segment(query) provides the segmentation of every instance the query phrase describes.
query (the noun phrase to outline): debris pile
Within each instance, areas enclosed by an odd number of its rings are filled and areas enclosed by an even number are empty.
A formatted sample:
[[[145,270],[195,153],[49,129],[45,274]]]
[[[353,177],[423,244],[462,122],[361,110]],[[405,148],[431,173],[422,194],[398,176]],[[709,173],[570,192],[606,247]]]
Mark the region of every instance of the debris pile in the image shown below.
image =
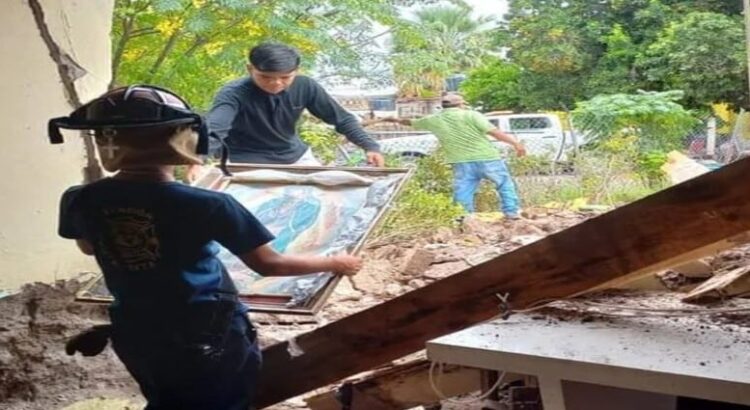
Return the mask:
[[[49,285],[38,283],[27,285],[18,293],[0,299],[0,402],[5,410],[57,409],[77,400],[99,396],[116,397],[137,397],[137,388],[110,348],[98,356],[84,358],[79,355],[72,357],[65,354],[64,347],[66,339],[91,325],[107,322],[106,305],[74,303],[73,298],[80,285],[78,280],[69,280]]]
[[[341,281],[322,310],[316,316],[301,316],[253,314],[253,319],[259,329],[261,344],[265,346],[286,340],[408,292],[422,287],[584,221],[593,214],[564,211],[533,210],[526,212],[523,220],[506,220],[494,214],[468,216],[453,229],[444,228],[418,238],[374,238],[364,250],[365,266],[357,276]],[[80,400],[100,397],[127,398],[133,403],[142,403],[135,385],[110,349],[97,357],[65,356],[64,343],[67,338],[92,325],[107,321],[105,305],[73,303],[74,296],[80,285],[79,281],[71,280],[50,285],[35,284],[25,287],[21,293],[0,298],[0,402],[10,410],[60,408]],[[662,291],[675,290],[672,296],[682,299],[699,286],[723,278],[722,284],[701,290],[702,297],[695,300],[714,300],[747,292],[750,251],[748,244],[679,266],[657,274],[663,284]],[[559,320],[598,320],[606,316],[589,309],[572,308],[568,305],[536,312],[540,318]],[[308,407],[302,399],[296,399],[271,407],[278,410]],[[627,294],[600,293],[596,300],[614,300],[627,299]]]

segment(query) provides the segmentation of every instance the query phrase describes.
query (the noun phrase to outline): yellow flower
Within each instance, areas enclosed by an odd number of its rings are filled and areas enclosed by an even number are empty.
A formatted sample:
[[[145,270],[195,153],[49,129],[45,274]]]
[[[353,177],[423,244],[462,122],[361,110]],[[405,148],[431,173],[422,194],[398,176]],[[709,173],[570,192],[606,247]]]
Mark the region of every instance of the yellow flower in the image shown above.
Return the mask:
[[[207,3],[207,0],[192,0],[192,3],[193,7],[198,8],[200,8]]]
[[[212,42],[205,45],[205,52],[210,56],[216,55],[217,54],[222,51],[223,48],[226,43],[226,41],[215,41],[217,42]]]
[[[155,29],[162,34],[166,36],[170,36],[183,26],[183,17],[178,17],[170,19],[166,19],[156,24]]]
[[[243,23],[241,27],[246,31],[247,31],[247,34],[252,36],[261,34],[264,31],[262,27],[251,20],[249,20],[244,23]]]
[[[124,51],[122,55],[122,59],[125,61],[133,61],[139,58],[141,53],[140,54],[137,50],[131,49],[129,49]]]

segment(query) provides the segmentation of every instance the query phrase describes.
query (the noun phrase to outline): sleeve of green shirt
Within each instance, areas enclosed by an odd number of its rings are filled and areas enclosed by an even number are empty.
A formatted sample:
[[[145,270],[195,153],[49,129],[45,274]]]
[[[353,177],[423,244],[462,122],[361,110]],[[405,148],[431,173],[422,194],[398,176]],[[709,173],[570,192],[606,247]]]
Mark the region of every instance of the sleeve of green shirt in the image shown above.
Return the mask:
[[[430,115],[416,119],[411,119],[411,127],[418,130],[431,131],[432,124],[435,117],[434,115]]]
[[[493,124],[483,115],[480,113],[475,111],[471,111],[471,115],[468,117],[472,123],[473,126],[479,131],[484,134],[495,128]]]

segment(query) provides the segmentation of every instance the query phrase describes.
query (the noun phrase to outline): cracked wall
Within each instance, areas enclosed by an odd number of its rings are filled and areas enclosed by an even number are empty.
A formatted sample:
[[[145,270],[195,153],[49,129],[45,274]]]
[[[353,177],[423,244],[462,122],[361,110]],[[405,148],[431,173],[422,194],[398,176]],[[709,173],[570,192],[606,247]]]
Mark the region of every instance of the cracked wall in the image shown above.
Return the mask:
[[[83,182],[86,164],[86,150],[83,139],[75,132],[65,132],[66,144],[49,145],[45,131],[48,118],[70,114],[76,103],[88,101],[105,90],[110,79],[110,35],[113,0],[6,0],[0,17],[0,68],[0,122],[2,129],[0,152],[0,199],[0,289],[16,288],[24,283],[35,281],[52,281],[95,269],[94,260],[79,253],[73,243],[56,236],[59,197],[66,188]]]

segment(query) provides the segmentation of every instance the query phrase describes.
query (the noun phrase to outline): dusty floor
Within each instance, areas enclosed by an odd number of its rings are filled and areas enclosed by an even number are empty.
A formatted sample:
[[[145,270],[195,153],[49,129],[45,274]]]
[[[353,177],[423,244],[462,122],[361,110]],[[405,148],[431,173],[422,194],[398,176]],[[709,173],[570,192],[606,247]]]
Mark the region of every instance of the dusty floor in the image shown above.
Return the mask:
[[[92,358],[66,356],[63,350],[65,339],[95,323],[106,322],[106,311],[103,305],[74,303],[73,298],[79,285],[75,280],[52,285],[38,284],[29,285],[21,293],[0,299],[0,407],[10,410],[59,409],[71,410],[104,409],[120,410],[141,408],[143,403],[134,384],[111,350]],[[465,220],[459,228],[439,230],[430,236],[417,238],[380,238],[370,242],[364,253],[366,265],[353,281],[342,280],[323,309],[313,318],[286,318],[254,314],[263,346],[285,340],[460,271],[472,265],[517,248],[582,221],[591,216],[570,212],[547,213],[539,211],[520,221],[506,221],[495,218],[472,217]],[[717,258],[718,263],[735,263],[750,259],[750,250],[743,250],[740,255],[730,254]],[[306,408],[303,400],[298,398],[273,407],[277,410]],[[445,404],[444,409],[474,408],[468,405]]]

